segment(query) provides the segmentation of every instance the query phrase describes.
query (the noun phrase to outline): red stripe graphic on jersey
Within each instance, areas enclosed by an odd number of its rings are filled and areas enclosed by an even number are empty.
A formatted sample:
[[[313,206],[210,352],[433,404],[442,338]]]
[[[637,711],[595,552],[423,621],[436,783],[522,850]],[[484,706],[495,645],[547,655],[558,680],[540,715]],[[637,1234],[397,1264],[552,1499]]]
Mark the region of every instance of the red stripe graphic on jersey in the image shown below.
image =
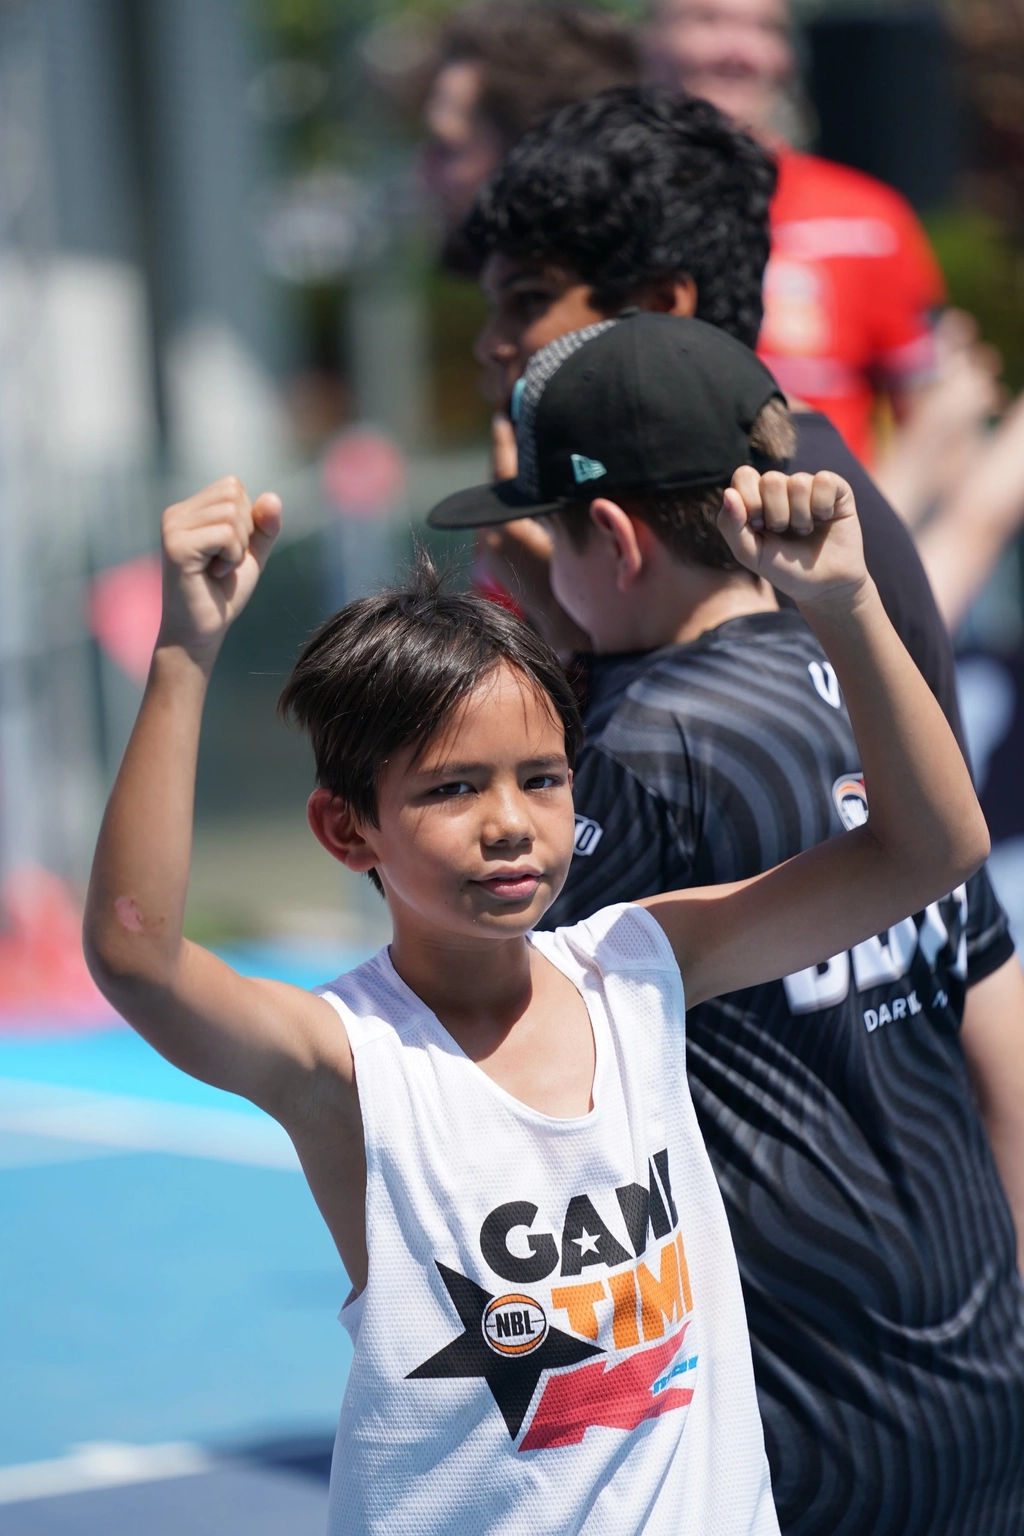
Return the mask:
[[[645,1420],[689,1404],[694,1394],[691,1388],[667,1388],[656,1396],[652,1395],[653,1384],[678,1351],[688,1324],[681,1331],[653,1349],[638,1352],[610,1369],[601,1361],[549,1378],[531,1424],[519,1448],[521,1452],[579,1444],[590,1426],[632,1430]]]

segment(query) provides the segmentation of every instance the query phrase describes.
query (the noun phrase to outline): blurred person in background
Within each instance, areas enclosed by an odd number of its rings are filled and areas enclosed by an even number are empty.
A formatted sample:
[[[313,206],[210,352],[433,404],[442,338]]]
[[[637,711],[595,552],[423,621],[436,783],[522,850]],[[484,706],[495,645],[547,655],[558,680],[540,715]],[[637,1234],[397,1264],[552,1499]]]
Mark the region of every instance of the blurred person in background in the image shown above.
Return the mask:
[[[463,270],[467,254],[458,232],[480,186],[497,167],[506,151],[526,132],[554,110],[570,102],[583,100],[608,87],[638,81],[641,67],[638,42],[632,30],[620,20],[590,5],[525,0],[481,0],[450,15],[440,37],[438,60],[427,94],[424,117],[428,138],[423,154],[423,175],[444,227],[446,265]]]
[[[765,315],[758,351],[787,393],[828,414],[858,458],[869,464],[873,457],[872,423],[879,392],[885,396],[899,420],[905,416],[919,388],[935,376],[934,315],[946,299],[943,278],[924,231],[907,201],[891,188],[857,170],[795,150],[789,140],[799,132],[799,110],[794,108],[798,68],[787,0],[655,0],[645,38],[649,72],[661,85],[705,97],[771,147],[778,157],[779,183],[772,207],[772,258],[765,276]]]

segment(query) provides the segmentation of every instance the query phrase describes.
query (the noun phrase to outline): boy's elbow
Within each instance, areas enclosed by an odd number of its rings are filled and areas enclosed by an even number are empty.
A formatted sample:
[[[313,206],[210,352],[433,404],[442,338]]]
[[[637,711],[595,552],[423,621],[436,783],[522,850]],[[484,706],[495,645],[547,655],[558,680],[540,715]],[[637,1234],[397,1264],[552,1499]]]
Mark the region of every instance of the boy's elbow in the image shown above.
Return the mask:
[[[961,877],[961,882],[973,875],[986,861],[991,851],[991,836],[984,816],[979,805],[971,821],[971,825],[965,836],[964,862],[965,870]]]
[[[142,989],[166,986],[168,969],[163,957],[144,936],[124,929],[117,921],[98,922],[88,912],[83,927],[83,951],[87,966],[94,982],[104,997],[116,1007]]]
[[[973,810],[964,817],[949,840],[946,857],[948,867],[941,882],[945,889],[952,889],[968,880],[984,863],[990,853],[991,841],[986,821],[980,807],[976,802]]]

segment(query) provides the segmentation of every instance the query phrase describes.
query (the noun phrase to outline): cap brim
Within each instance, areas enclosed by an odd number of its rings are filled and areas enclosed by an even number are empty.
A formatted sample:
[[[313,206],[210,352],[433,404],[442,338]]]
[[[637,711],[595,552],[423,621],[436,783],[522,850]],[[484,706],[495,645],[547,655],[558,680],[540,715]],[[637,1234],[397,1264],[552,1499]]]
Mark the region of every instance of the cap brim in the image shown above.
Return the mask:
[[[507,480],[496,484],[474,487],[450,495],[434,506],[426,518],[428,526],[437,529],[460,529],[497,525],[521,518],[542,516],[556,511],[567,505],[564,500],[541,503],[532,500],[517,488],[515,481]]]

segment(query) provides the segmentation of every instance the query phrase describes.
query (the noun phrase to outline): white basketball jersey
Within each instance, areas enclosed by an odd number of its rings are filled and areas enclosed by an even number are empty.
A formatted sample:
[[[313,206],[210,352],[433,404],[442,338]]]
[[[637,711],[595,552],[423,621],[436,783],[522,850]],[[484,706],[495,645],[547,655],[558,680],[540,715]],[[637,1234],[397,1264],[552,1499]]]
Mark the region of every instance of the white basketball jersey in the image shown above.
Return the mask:
[[[587,1006],[597,1044],[593,1110],[578,1119],[552,1119],[511,1097],[475,1065],[391,966],[387,951],[322,990],[343,1020],[352,1046],[366,1148],[369,1284],[341,1313],[356,1345],[333,1456],[329,1536],[375,1533],[528,1536],[582,1532],[612,1536],[778,1536],[736,1262],[723,1205],[690,1100],[685,1069],[684,999],[678,968],[660,925],[641,907],[608,908],[580,925],[530,939],[579,989]]]

